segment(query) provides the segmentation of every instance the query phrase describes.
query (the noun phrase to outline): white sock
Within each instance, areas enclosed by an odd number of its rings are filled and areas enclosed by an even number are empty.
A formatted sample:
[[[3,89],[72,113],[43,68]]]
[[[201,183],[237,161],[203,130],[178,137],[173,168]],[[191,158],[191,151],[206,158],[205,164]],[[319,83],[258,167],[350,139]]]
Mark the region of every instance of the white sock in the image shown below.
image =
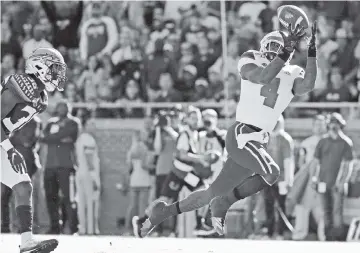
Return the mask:
[[[27,232],[25,232],[21,234],[21,245],[23,246],[27,241],[31,240],[33,236],[31,231]]]

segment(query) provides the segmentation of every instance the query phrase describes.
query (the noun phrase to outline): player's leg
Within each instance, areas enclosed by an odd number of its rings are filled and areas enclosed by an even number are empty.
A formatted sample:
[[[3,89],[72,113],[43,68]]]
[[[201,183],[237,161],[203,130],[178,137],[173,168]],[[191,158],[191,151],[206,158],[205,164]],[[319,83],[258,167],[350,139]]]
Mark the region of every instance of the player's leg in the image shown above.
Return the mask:
[[[12,189],[7,186],[2,184],[1,187],[1,210],[1,233],[10,233],[10,201],[12,194]]]
[[[225,231],[224,232],[225,218],[227,213],[232,204],[233,204],[239,200],[244,199],[262,190],[267,184],[260,175],[256,174],[244,180],[243,183],[236,187],[230,192],[226,195],[217,197],[212,200],[210,205],[212,218],[211,217],[213,227],[218,234],[223,235]]]
[[[141,230],[142,235],[146,235],[153,229],[155,225],[159,224],[166,219],[172,216],[185,212],[193,211],[210,203],[210,202],[214,197],[219,196],[225,195],[238,185],[242,181],[250,176],[253,172],[247,169],[238,166],[232,159],[228,159],[225,164],[223,169],[213,183],[206,189],[199,190],[192,193],[186,198],[180,201],[174,203],[170,205],[166,205],[164,202],[160,202],[155,205],[148,220],[144,224]]]
[[[212,219],[215,229],[221,233],[223,233],[223,227],[226,214],[229,207],[235,202],[241,199],[243,199],[256,193],[268,185],[274,184],[279,176],[279,169],[277,165],[266,151],[262,145],[256,142],[248,142],[243,149],[239,149],[236,137],[239,134],[252,132],[254,131],[247,126],[237,122],[236,124],[229,128],[226,139],[226,148],[230,157],[238,167],[243,169],[247,168],[252,174],[233,188],[233,191],[213,200],[211,204],[212,215]]]
[[[87,234],[93,235],[94,233],[94,215],[93,211],[94,207],[93,202],[93,197],[95,193],[94,194],[93,187],[93,183],[90,177],[89,177],[86,183],[86,194],[85,192],[86,200],[85,198],[86,204],[86,218]]]
[[[172,203],[178,200],[178,197],[181,190],[184,185],[184,181],[179,178],[175,173],[171,171],[166,177],[166,178],[162,186],[160,194],[160,197],[151,203],[150,204],[145,211],[145,214],[141,217],[135,216],[133,219],[133,227],[135,236],[140,237],[142,237],[141,233],[141,229],[143,225],[143,224],[148,218],[150,214],[150,212],[155,205],[161,201],[166,201],[166,203]]]
[[[78,175],[76,176],[77,192],[77,198],[78,196],[77,203],[77,208],[79,225],[79,229],[78,233],[81,235],[82,235],[86,234],[87,230],[86,221],[86,192],[84,188],[84,186],[83,179]]]
[[[32,228],[33,223],[32,216],[32,186],[30,178],[28,174],[23,174],[17,173],[13,170],[11,165],[7,158],[7,155],[3,149],[1,149],[1,167],[0,165],[1,182],[12,189],[15,199],[15,205],[16,215],[19,222],[20,228],[21,240],[20,253],[40,252],[40,249],[45,253],[53,251],[57,247],[58,243],[57,240],[36,241],[33,239]]]
[[[57,171],[58,174],[59,184],[60,189],[63,194],[63,199],[62,197],[63,205],[63,210],[65,211],[66,215],[66,219],[62,219],[67,221],[66,222],[64,228],[68,229],[69,230],[71,235],[73,232],[74,222],[74,216],[71,199],[72,199],[74,191],[72,190],[74,186],[71,182],[69,178],[73,176],[72,173],[73,170],[68,168],[61,168],[63,169]]]
[[[50,168],[46,168],[44,171],[44,187],[46,200],[46,204],[50,220],[50,229],[49,233],[52,234],[60,234],[59,215],[59,182],[57,178],[57,174],[55,169]]]
[[[130,192],[129,190],[130,196],[130,202],[127,209],[125,223],[125,229],[127,233],[130,231],[132,219],[133,219],[133,216],[136,212],[136,205],[137,205],[136,201],[137,196],[136,189],[135,187],[130,187]]]

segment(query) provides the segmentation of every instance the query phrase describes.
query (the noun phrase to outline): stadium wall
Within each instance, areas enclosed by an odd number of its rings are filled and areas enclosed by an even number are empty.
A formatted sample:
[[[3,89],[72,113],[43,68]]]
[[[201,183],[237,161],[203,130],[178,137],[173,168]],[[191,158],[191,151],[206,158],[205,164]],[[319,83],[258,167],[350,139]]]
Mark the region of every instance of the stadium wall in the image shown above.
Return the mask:
[[[134,131],[139,130],[143,127],[143,120],[139,120],[97,119],[96,124],[97,128],[96,137],[100,151],[101,165],[102,194],[100,208],[100,228],[102,233],[107,234],[120,234],[116,221],[120,217],[125,217],[126,209],[128,205],[128,200],[127,196],[122,194],[117,188],[118,184],[123,182],[123,177],[127,172],[127,168],[125,164],[126,152],[130,148],[132,135]],[[294,139],[302,139],[307,137],[311,134],[312,124],[312,119],[288,119],[286,122],[287,131],[292,135]],[[360,147],[360,120],[349,121],[347,126],[346,131],[352,138],[355,146],[355,150],[359,153]],[[231,122],[222,121],[221,123],[224,127]]]

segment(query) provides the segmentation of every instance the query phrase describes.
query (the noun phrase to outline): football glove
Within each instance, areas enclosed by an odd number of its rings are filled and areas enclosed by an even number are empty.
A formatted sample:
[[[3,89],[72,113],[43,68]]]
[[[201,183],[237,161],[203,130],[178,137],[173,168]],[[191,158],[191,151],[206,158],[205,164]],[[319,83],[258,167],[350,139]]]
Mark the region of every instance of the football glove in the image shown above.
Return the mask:
[[[27,172],[26,164],[24,159],[22,155],[14,148],[12,148],[7,151],[8,158],[13,169],[16,173],[22,174],[26,174]]]
[[[311,36],[308,47],[308,57],[316,57],[316,51],[317,53],[316,45],[316,41],[317,25],[317,21],[315,21],[312,26],[311,29]]]
[[[282,35],[284,43],[284,48],[282,49],[288,53],[292,53],[294,51],[295,47],[303,37],[305,35],[304,31],[304,27],[302,27],[299,25],[296,26],[294,30],[291,23],[290,23],[287,29],[288,30],[288,34],[283,33],[285,32],[280,31],[281,36]]]

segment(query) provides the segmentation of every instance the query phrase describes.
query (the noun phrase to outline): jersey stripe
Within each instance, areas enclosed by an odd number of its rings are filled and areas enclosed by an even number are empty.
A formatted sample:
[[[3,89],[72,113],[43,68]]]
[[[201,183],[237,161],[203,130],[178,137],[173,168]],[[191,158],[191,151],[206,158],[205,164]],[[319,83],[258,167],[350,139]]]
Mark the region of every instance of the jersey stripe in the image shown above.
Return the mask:
[[[259,159],[265,168],[266,172],[270,174],[272,173],[271,165],[267,162],[265,158],[259,150],[253,143],[249,142],[247,143],[247,147],[252,150],[254,154],[258,156]]]

